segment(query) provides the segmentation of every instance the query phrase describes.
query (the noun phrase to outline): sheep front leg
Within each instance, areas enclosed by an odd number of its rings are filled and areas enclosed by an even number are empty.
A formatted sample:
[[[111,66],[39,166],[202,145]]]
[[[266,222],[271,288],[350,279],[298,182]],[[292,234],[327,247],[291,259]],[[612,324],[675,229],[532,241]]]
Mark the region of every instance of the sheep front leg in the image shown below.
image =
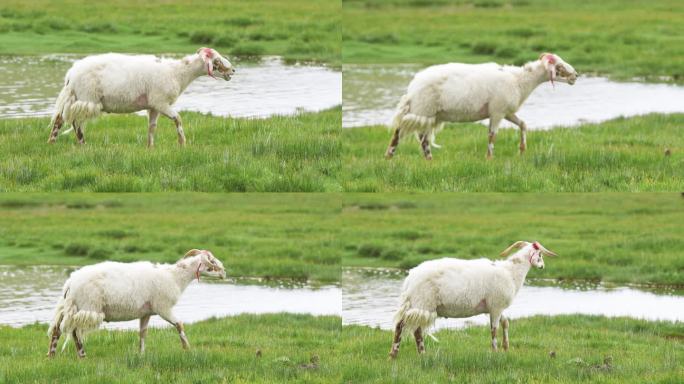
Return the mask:
[[[506,115],[506,120],[507,120],[516,125],[520,128],[520,154],[523,154],[526,149],[526,132],[527,130],[525,122],[520,119],[514,114]]]
[[[387,149],[385,156],[386,159],[391,159],[393,156],[395,152],[399,142],[400,134],[400,129],[396,128],[394,131],[391,141]]]
[[[487,158],[490,159],[493,157],[494,144],[498,127],[500,123],[501,119],[500,117],[496,117],[490,116],[488,136],[488,145]]]
[[[491,331],[492,343],[491,343],[493,351],[498,351],[497,342],[497,330],[501,316],[501,314],[495,314],[491,313],[490,316],[490,325]]]
[[[415,330],[414,335],[415,339],[417,348],[417,352],[420,354],[424,354],[425,353],[424,340],[422,335],[422,331],[421,327],[419,327]]]
[[[154,145],[154,136],[155,130],[157,126],[158,116],[159,118],[159,112],[153,109],[149,109],[151,110],[148,110],[148,147],[153,147]]]
[[[181,146],[185,146],[186,140],[182,126],[182,121],[180,115],[175,111],[169,107],[159,109],[159,112],[170,119],[173,120],[177,130],[178,136],[178,141]]]
[[[86,357],[83,344],[81,339],[79,338],[76,330],[75,329],[72,333],[73,338],[76,346],[77,352],[78,357],[82,359]]]
[[[509,324],[509,320],[506,316],[502,316],[500,322],[500,324],[503,330],[503,347],[504,351],[508,351],[509,347],[509,337],[508,332]]]
[[[165,320],[174,326],[178,332],[180,337],[181,342],[183,349],[189,349],[189,342],[185,333],[183,323],[175,318],[176,317],[169,313],[167,314],[162,314],[158,314]]]
[[[62,126],[64,122],[64,121],[61,114],[59,114],[55,119],[48,141],[48,143],[54,143],[56,140],[58,136],[59,131]]]
[[[394,359],[397,357],[401,340],[401,337],[403,330],[404,321],[402,320],[396,324],[394,337],[392,346],[389,355],[390,359]]]
[[[139,350],[142,355],[145,351],[145,338],[147,333],[147,329],[148,325],[151,315],[147,315],[140,318],[140,332],[139,330],[140,341]]]

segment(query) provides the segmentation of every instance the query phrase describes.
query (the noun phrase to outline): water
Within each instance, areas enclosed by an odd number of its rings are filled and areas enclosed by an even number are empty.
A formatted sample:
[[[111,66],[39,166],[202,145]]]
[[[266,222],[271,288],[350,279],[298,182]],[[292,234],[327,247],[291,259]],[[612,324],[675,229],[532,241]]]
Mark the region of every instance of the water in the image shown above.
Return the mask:
[[[559,82],[554,87],[549,83],[542,84],[533,92],[518,112],[518,116],[525,121],[529,130],[543,130],[558,126],[574,126],[589,122],[601,122],[621,116],[635,116],[654,112],[667,113],[684,112],[684,87],[664,84],[652,84],[632,82],[614,82],[605,78],[581,76],[573,87]],[[343,127],[351,127],[388,124],[393,115],[396,104],[404,93],[414,74],[424,67],[419,65],[343,65]],[[514,127],[511,123],[503,121],[501,127]]]
[[[671,290],[648,291],[625,287],[611,287],[600,285],[551,285],[549,281],[540,281],[536,282],[528,280],[516,297],[513,304],[503,313],[512,319],[540,315],[584,314],[589,315],[604,315],[609,317],[624,316],[641,319],[655,320],[684,321],[684,293]],[[342,316],[344,325],[356,324],[382,328],[388,330],[393,328],[392,320],[397,307],[402,283],[405,276],[403,272],[395,270],[361,269],[344,269],[342,277]],[[435,328],[460,328],[473,325],[489,325],[489,315],[482,314],[464,319],[438,319]]]
[[[174,309],[175,316],[187,324],[210,318],[249,313],[257,314],[285,312],[318,315],[340,315],[341,292],[339,287],[330,285],[317,287],[285,281],[271,281],[267,284],[253,280],[245,279],[209,282],[201,279],[199,283],[193,281],[184,292]],[[22,267],[0,266],[0,325],[20,326],[37,322],[44,323],[50,322],[63,285],[73,268],[46,266]],[[138,320],[123,322],[104,323],[104,329],[138,329]],[[169,325],[158,316],[152,316],[150,325],[156,327]]]
[[[234,62],[236,73],[230,81],[218,80],[205,76],[196,79],[179,98],[173,107],[177,110],[196,111],[221,116],[244,117],[266,117],[274,115],[293,114],[299,111],[317,111],[340,105],[342,73],[323,66],[299,65],[286,65],[278,57],[267,57],[259,62]],[[37,117],[51,115],[56,98],[63,85],[66,72],[79,57],[74,55],[50,55],[41,57],[25,56],[0,56],[0,118]]]

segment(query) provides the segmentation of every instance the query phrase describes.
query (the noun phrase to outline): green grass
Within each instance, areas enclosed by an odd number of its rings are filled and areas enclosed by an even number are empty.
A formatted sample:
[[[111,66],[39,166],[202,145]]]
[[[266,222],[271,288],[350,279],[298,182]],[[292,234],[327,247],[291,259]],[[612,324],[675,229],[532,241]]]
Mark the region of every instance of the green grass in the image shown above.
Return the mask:
[[[361,0],[343,0],[343,44],[342,55],[344,63],[412,63],[473,62],[494,61],[518,65],[536,59],[543,52],[554,52],[570,63],[582,74],[597,73],[619,79],[638,77],[661,82],[661,76],[678,83],[684,83],[684,3],[677,0],[641,0],[625,2],[620,0],[594,1],[572,0]]]
[[[391,194],[188,194],[86,194],[82,193],[34,194],[6,193],[0,196],[0,217],[4,218],[0,231],[0,264],[25,265],[47,264],[74,265],[92,264],[105,259],[124,261],[144,260],[174,262],[191,247],[209,249],[224,263],[230,276],[270,276],[333,282],[340,281],[340,266],[394,267],[410,268],[425,260],[443,257],[492,258],[515,240],[538,240],[561,256],[548,259],[546,270],[529,272],[532,278],[580,279],[624,283],[684,285],[684,239],[680,236],[684,222],[684,200],[679,193],[563,193]]]
[[[684,224],[684,198],[678,193],[619,193],[553,194],[549,193],[403,194],[345,194],[339,227],[344,228],[337,237],[344,266],[411,268],[425,260],[446,257],[496,259],[501,251],[516,240],[539,241],[560,256],[547,259],[545,270],[531,270],[527,278],[579,279],[625,283],[684,285],[684,239],[681,235]]]
[[[339,138],[341,115],[339,107],[318,113],[304,113],[293,116],[278,116],[265,119],[225,118],[193,113],[182,113],[188,145],[184,148],[179,148],[174,124],[167,119],[160,119],[154,149],[146,148],[147,128],[146,117],[134,115],[108,115],[89,123],[85,131],[86,145],[81,146],[76,143],[74,134],[60,136],[56,144],[47,145],[49,120],[44,118],[10,119],[0,121],[0,191],[85,191],[104,192],[201,191],[205,192],[224,191],[293,191],[302,192],[339,190],[339,184],[334,177],[340,167],[339,153],[340,147]]]
[[[342,382],[363,383],[572,383],[584,382],[601,383],[681,383],[684,375],[681,362],[684,357],[682,323],[650,322],[622,318],[612,319],[576,315],[574,316],[536,317],[511,321],[511,348],[509,352],[494,353],[490,351],[490,333],[486,327],[473,327],[462,330],[444,330],[436,333],[439,344],[426,337],[426,355],[417,356],[412,335],[404,337],[400,354],[396,361],[390,362],[387,357],[392,338],[391,332],[357,326],[343,327],[338,348],[346,354],[340,362]],[[550,357],[550,351],[555,351],[555,358]],[[608,356],[610,364],[603,363]]]
[[[98,331],[90,335],[85,342],[87,357],[83,362],[78,360],[72,343],[52,360],[46,358],[47,346],[46,325],[34,325],[16,329],[0,326],[0,383],[67,382],[72,383],[115,382],[138,383],[162,382],[173,383],[265,383],[295,382],[300,383],[326,383],[339,382],[337,342],[340,328],[340,318],[332,316],[316,317],[304,315],[279,314],[275,315],[246,315],[205,321],[185,326],[191,347],[187,352],[182,349],[176,332],[173,328],[150,329],[146,339],[146,353],[141,356],[138,352],[138,331]],[[311,365],[311,358],[318,359],[317,366]],[[261,357],[257,357],[256,350],[261,350]]]
[[[0,264],[27,265],[47,264],[62,265],[85,265],[107,260],[127,261],[145,260],[174,263],[192,248],[209,249],[223,262],[228,276],[280,277],[328,282],[340,281],[340,256],[333,244],[335,224],[331,217],[339,212],[338,198],[333,194],[193,194],[182,193],[160,194],[95,194],[89,193],[29,194],[0,194]]]
[[[451,124],[437,136],[437,141],[444,148],[433,150],[434,159],[430,162],[424,161],[418,142],[410,137],[401,142],[393,159],[385,161],[384,156],[391,134],[382,127],[344,129],[342,133],[342,157],[345,165],[338,179],[345,191],[372,192],[413,191],[444,191],[551,192],[574,191],[580,192],[599,191],[684,191],[684,114],[663,115],[652,114],[628,119],[620,118],[599,124],[585,124],[575,128],[557,128],[547,131],[528,131],[528,149],[523,156],[518,155],[519,133],[518,129],[501,129],[497,136],[494,160],[486,160],[487,128],[478,124]],[[671,154],[665,155],[667,148]]]
[[[7,0],[0,5],[0,54],[89,53],[113,51],[143,53],[194,53],[200,46],[212,46],[222,53],[232,56],[280,55],[289,60],[322,61],[340,65],[340,2],[331,0],[295,0],[286,2],[274,0],[247,1],[231,0],[208,0],[201,3],[187,0],[166,1],[160,0],[145,1],[123,0],[100,2],[77,0],[52,1],[46,0],[27,1]]]

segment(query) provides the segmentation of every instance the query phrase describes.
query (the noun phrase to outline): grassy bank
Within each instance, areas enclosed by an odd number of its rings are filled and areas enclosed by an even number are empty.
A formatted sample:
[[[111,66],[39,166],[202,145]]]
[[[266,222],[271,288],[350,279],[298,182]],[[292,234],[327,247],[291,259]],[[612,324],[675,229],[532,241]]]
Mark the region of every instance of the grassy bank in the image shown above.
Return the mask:
[[[211,46],[223,53],[234,56],[280,55],[293,60],[314,60],[340,64],[340,5],[339,1],[319,0],[269,1],[207,0],[200,4],[187,0],[164,1],[156,0],[141,2],[133,0],[120,0],[108,2],[92,2],[80,0],[64,0],[59,2],[44,0],[31,1],[7,0],[0,5],[0,54],[40,54],[49,52],[70,53],[89,53],[114,51],[144,53],[193,53],[201,46]]]
[[[342,264],[346,266],[390,267],[410,268],[425,260],[446,257],[495,259],[502,250],[517,240],[539,241],[560,256],[547,259],[544,271],[531,270],[528,277],[537,278],[581,279],[627,283],[654,283],[684,285],[684,238],[680,235],[684,223],[684,198],[678,193],[534,194],[530,193],[518,194],[453,194],[350,194],[344,196],[344,207],[339,221],[344,229],[338,236],[339,246],[342,250]]]
[[[383,159],[391,134],[382,127],[344,129],[342,133],[342,157],[345,165],[339,178],[345,191],[485,191],[548,192],[571,191],[681,191],[684,187],[684,180],[681,176],[684,168],[684,114],[663,115],[654,114],[627,119],[621,118],[599,124],[587,124],[574,128],[558,128],[547,131],[528,132],[528,149],[523,156],[518,155],[519,131],[515,129],[503,129],[498,132],[494,160],[486,160],[487,128],[478,124],[463,124],[449,125],[436,138],[443,148],[433,150],[434,160],[426,163],[417,142],[411,138],[405,139],[398,148],[395,157],[390,161]]]
[[[0,383],[56,382],[84,383],[101,382],[124,382],[133,383],[154,382],[271,383],[291,382],[306,383],[326,383],[339,382],[337,363],[337,343],[340,327],[340,318],[332,316],[316,317],[301,315],[280,314],[276,315],[245,315],[185,325],[191,347],[189,351],[182,350],[176,332],[172,328],[150,329],[146,341],[146,352],[144,356],[137,354],[138,331],[98,331],[90,335],[85,343],[87,359],[78,361],[72,343],[53,360],[46,359],[47,346],[46,325],[37,325],[16,329],[0,326],[0,332],[3,342],[0,346]],[[255,353],[261,351],[260,357]],[[316,364],[311,363],[312,357]]]
[[[146,148],[147,128],[146,117],[134,115],[110,115],[101,117],[86,127],[86,146],[79,146],[75,141],[74,133],[60,136],[55,145],[47,145],[49,119],[44,118],[10,119],[0,121],[0,191],[103,191],[116,192],[145,191],[322,191],[337,190],[339,185],[333,176],[340,169],[339,154],[340,108],[336,108],[318,113],[304,113],[293,116],[279,116],[266,119],[223,118],[193,113],[182,113],[188,146],[179,149],[175,127],[170,120],[161,118],[156,133],[155,149]]]
[[[558,54],[582,73],[606,74],[618,79],[638,77],[662,81],[661,75],[679,83],[684,82],[684,26],[681,15],[684,10],[684,4],[678,0],[638,1],[625,2],[618,0],[588,2],[580,0],[551,1],[541,0],[462,0],[458,1],[438,0],[345,0],[343,6],[343,62],[348,63],[437,63],[453,61],[468,62],[496,61],[502,63],[520,64],[537,58],[541,52],[553,52]]]
[[[342,382],[384,382],[403,383],[466,382],[490,383],[513,382],[575,383],[581,382],[622,383],[678,383],[684,376],[684,370],[679,362],[684,358],[684,344],[681,324],[649,322],[627,319],[576,316],[538,317],[511,321],[511,350],[507,353],[492,353],[489,346],[490,334],[486,327],[473,327],[462,330],[444,330],[436,333],[439,344],[426,337],[426,355],[418,357],[412,336],[405,336],[397,362],[388,362],[387,357],[392,338],[392,332],[358,326],[343,327],[339,348],[346,356],[340,363]],[[554,359],[550,355],[551,351],[555,352]]]
[[[182,193],[162,194],[95,194],[64,193],[60,194],[1,194],[0,199],[0,214],[3,224],[0,229],[0,263],[19,265],[47,264],[76,265],[92,264],[105,260],[131,261],[144,260],[174,263],[188,250],[194,248],[209,249],[223,262],[229,276],[242,276],[287,277],[331,282],[340,280],[340,253],[331,245],[335,224],[331,216],[339,211],[336,195],[328,194],[306,195],[306,204],[301,204],[303,196],[295,194],[186,194]]]

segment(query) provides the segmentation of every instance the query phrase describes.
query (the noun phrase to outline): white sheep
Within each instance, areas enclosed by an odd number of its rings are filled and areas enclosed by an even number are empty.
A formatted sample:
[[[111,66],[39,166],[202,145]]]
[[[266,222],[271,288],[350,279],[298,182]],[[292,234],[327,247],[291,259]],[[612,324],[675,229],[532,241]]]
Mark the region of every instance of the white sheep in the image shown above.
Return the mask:
[[[495,63],[475,64],[452,63],[428,67],[415,75],[408,87],[407,93],[401,98],[391,125],[393,135],[385,156],[389,159],[394,155],[400,139],[410,134],[417,134],[426,160],[432,160],[431,146],[440,147],[434,143],[435,134],[441,130],[445,122],[472,122],[489,118],[489,140],[487,157],[492,158],[496,133],[501,120],[505,119],[520,127],[520,153],[526,149],[526,124],[515,115],[522,104],[536,87],[546,81],[554,81],[565,82],[572,85],[576,81],[577,73],[572,66],[564,62],[559,56],[549,53],[543,53],[539,60],[528,63],[521,67],[513,66],[502,66]]]
[[[118,113],[129,113],[144,110],[148,110],[148,146],[154,146],[154,133],[159,113],[173,120],[177,129],[179,145],[185,145],[185,139],[180,116],[172,107],[176,100],[192,81],[205,74],[213,77],[216,70],[227,82],[235,72],[230,62],[213,49],[201,47],[196,54],[187,56],[179,60],[161,59],[151,55],[128,55],[111,53],[91,56],[75,62],[65,77],[65,84],[58,96],[55,111],[50,124],[52,128],[48,143],[56,142],[59,130],[64,123],[73,125],[79,143],[84,144],[83,130],[85,122],[98,116],[103,112]]]
[[[544,268],[543,254],[557,256],[537,242],[518,241],[502,252],[501,256],[507,255],[513,248],[521,249],[503,261],[492,261],[488,259],[466,260],[449,258],[427,261],[410,270],[403,284],[399,309],[394,318],[395,330],[393,343],[389,354],[390,358],[396,358],[403,332],[414,332],[418,353],[424,353],[423,332],[433,326],[437,317],[462,318],[489,312],[493,350],[497,350],[496,332],[500,322],[504,332],[503,349],[508,351],[508,319],[501,314],[510,305],[523,284],[530,267]]]
[[[64,285],[62,294],[58,302],[54,318],[49,328],[48,334],[50,338],[48,357],[54,356],[59,338],[63,332],[67,334],[64,347],[70,338],[74,338],[79,358],[85,357],[83,346],[83,338],[87,332],[98,328],[103,321],[124,321],[140,319],[140,352],[144,353],[147,328],[150,317],[157,314],[176,328],[180,336],[182,347],[188,349],[189,345],[182,322],[176,319],[171,310],[193,278],[199,279],[200,275],[225,278],[225,271],[221,262],[209,251],[193,249],[173,265],[144,262],[125,263],[113,262],[105,262],[84,267],[72,273]]]

